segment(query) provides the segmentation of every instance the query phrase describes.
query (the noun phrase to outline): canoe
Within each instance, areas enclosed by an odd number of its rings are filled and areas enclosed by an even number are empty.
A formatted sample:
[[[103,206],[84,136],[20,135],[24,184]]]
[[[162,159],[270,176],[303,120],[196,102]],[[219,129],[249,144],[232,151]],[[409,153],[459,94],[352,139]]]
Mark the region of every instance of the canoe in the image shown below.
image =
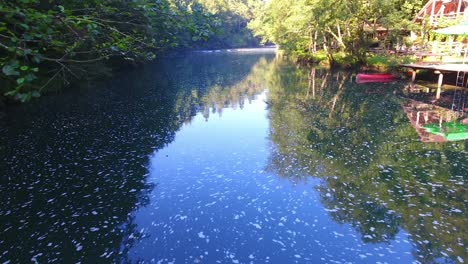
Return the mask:
[[[370,74],[358,73],[356,77],[356,82],[359,83],[382,82],[381,83],[387,82],[391,82],[396,80],[396,78],[391,74]]]
[[[361,73],[357,74],[357,76],[358,79],[367,80],[371,80],[388,79],[394,79],[394,76],[391,74],[368,74]]]

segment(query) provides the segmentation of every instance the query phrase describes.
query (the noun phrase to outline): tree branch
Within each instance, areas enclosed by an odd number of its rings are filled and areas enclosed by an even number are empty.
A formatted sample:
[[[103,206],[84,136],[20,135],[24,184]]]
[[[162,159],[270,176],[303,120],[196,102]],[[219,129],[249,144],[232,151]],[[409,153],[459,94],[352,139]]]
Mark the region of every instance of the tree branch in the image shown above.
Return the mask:
[[[49,79],[44,85],[39,88],[39,92],[40,92],[54,79],[55,79],[60,72],[63,71],[64,68],[62,67],[61,69],[57,70],[57,72],[50,78]]]

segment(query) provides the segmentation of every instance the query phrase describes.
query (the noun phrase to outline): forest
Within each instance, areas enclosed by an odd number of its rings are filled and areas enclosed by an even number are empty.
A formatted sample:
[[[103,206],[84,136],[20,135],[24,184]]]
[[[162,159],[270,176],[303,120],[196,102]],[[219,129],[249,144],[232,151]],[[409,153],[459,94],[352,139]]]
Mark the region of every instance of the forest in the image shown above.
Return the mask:
[[[114,71],[124,66],[141,64],[162,56],[192,49],[216,49],[260,46],[266,44],[275,44],[286,53],[310,61],[328,60],[330,67],[340,63],[340,59],[352,65],[365,63],[367,49],[376,43],[375,33],[378,26],[386,27],[389,33],[379,46],[404,41],[401,30],[422,30],[411,23],[411,19],[424,3],[420,0],[353,0],[349,1],[341,0],[330,1],[320,0],[272,0],[268,1],[256,0],[139,0],[131,1],[109,0],[85,0],[81,1],[65,0],[12,0],[0,2],[0,104],[7,102],[26,102],[45,93],[66,87],[78,80],[102,78],[110,75]]]

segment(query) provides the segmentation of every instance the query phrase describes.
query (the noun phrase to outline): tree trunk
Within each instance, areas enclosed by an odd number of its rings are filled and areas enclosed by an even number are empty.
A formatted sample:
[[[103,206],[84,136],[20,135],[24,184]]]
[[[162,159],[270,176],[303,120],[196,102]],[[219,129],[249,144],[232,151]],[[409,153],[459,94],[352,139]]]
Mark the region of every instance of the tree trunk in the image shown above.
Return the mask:
[[[333,55],[330,50],[328,45],[328,41],[325,35],[323,37],[324,43],[323,41],[323,46],[324,50],[326,53],[330,67],[333,67],[335,63],[335,61]]]

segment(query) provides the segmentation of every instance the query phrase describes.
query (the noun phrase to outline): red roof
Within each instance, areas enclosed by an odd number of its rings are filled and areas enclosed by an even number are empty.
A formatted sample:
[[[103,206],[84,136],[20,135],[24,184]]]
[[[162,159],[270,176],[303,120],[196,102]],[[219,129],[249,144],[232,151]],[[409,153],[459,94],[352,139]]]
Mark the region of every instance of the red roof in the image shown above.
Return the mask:
[[[429,17],[430,21],[433,26],[437,26],[437,20],[443,17],[448,20],[452,19],[456,19],[458,17],[464,17],[465,8],[468,13],[468,1],[464,0],[430,0],[424,6],[415,17],[413,20],[415,22],[421,22],[425,17]]]

